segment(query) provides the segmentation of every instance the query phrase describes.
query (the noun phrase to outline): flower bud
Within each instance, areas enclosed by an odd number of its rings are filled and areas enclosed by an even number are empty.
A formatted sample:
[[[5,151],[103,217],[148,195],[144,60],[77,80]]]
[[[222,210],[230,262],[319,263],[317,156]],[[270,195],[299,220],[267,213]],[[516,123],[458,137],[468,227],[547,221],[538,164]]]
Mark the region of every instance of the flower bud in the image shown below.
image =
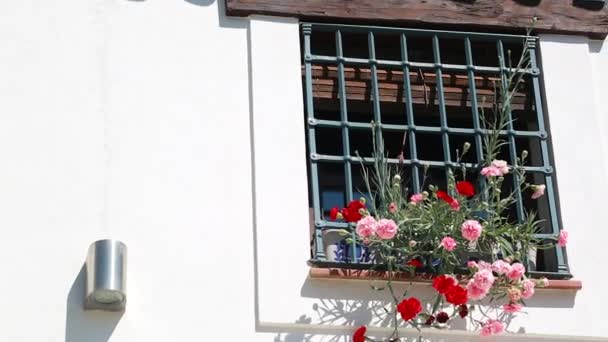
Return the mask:
[[[463,153],[465,153],[470,149],[471,145],[469,142],[465,142],[463,146]]]
[[[422,194],[424,199],[427,199],[429,197],[429,193],[427,191],[423,191]]]
[[[418,244],[417,243],[415,240],[411,240],[410,242],[409,240],[409,247],[413,248],[414,247]]]
[[[396,183],[401,181],[401,179],[400,175],[396,174],[393,178],[393,182],[395,182]]]
[[[360,197],[359,201],[364,205],[366,204],[366,198],[364,197]]]
[[[523,159],[527,158],[528,154],[528,151],[527,150],[523,150],[521,154],[522,159]]]
[[[549,280],[545,277],[541,278],[540,278],[537,283],[537,286],[541,287],[545,287],[549,286]]]
[[[430,186],[429,184],[429,190],[434,191],[436,190],[436,187],[435,186],[431,184]]]

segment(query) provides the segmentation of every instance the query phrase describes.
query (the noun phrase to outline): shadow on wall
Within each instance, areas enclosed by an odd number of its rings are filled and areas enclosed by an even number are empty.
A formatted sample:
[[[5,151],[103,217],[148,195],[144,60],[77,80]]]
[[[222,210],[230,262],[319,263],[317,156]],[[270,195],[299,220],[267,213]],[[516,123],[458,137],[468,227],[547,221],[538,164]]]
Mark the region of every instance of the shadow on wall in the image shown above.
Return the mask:
[[[67,298],[66,311],[66,319],[65,342],[107,342],[110,338],[122,316],[124,312],[85,311],[83,307],[85,292],[86,270],[84,264],[72,285]]]

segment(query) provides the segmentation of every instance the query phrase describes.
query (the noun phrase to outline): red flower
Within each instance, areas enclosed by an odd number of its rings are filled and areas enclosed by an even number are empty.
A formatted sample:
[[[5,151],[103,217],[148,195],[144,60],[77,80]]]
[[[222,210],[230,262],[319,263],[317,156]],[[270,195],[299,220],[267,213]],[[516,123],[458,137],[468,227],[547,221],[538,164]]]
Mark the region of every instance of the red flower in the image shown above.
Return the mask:
[[[409,266],[411,266],[417,268],[423,267],[423,265],[421,261],[417,259],[413,259],[407,262],[408,267]]]
[[[352,340],[354,342],[363,342],[365,341],[365,337],[366,327],[364,326],[362,326],[358,328],[353,335]]]
[[[354,200],[350,202],[349,202],[347,206],[347,207],[342,209],[342,214],[346,222],[355,222],[359,221],[362,217],[360,210],[365,208],[365,204],[363,203],[359,200]]]
[[[469,313],[468,308],[466,305],[461,305],[459,308],[459,312],[458,312],[461,318],[465,318],[468,314]]]
[[[400,313],[403,320],[408,321],[414,318],[422,311],[421,302],[417,299],[413,297],[407,298],[397,305],[397,311]]]
[[[337,207],[335,207],[330,209],[330,218],[333,222],[334,221],[337,219],[338,219],[338,215],[340,214],[340,209]]]
[[[466,197],[471,197],[475,195],[475,189],[472,183],[467,181],[461,181],[456,183],[456,189],[458,193]]]
[[[447,203],[447,204],[451,205],[457,201],[453,198],[454,197],[449,196],[447,192],[440,190],[436,192],[437,196],[437,197]]]
[[[449,319],[449,315],[445,312],[441,311],[443,312],[439,312],[436,317],[438,323],[446,323]]]
[[[427,320],[426,320],[424,324],[427,325],[432,325],[435,320],[435,317],[431,315],[430,315]]]
[[[441,275],[433,279],[433,282],[432,286],[441,294],[446,294],[451,288],[456,286],[457,284],[456,280],[453,278],[445,275]]]
[[[446,301],[454,305],[463,305],[467,303],[468,299],[468,294],[466,289],[460,286],[456,285],[456,286],[451,287],[445,294]]]

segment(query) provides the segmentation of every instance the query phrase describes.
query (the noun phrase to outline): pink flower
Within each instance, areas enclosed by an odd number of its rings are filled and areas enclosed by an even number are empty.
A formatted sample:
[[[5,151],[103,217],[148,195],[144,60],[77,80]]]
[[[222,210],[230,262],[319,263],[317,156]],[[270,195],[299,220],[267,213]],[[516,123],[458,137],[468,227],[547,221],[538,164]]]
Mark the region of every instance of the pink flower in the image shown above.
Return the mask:
[[[549,286],[549,280],[545,277],[538,279],[537,284],[537,286],[541,287],[545,287]]]
[[[420,193],[419,193],[412,195],[410,198],[410,203],[414,205],[415,205],[423,201],[424,199],[424,195]]]
[[[495,280],[495,278],[491,270],[483,269],[479,271],[473,276],[472,280],[476,285],[478,287],[489,290],[492,286]]]
[[[492,265],[492,270],[498,274],[499,275],[506,274],[510,272],[511,270],[511,265],[503,260],[496,260]]]
[[[482,269],[477,272],[469,282],[467,286],[467,290],[468,294],[471,299],[478,300],[484,298],[487,294],[491,288],[495,280],[491,270],[487,269]]]
[[[474,220],[467,220],[462,224],[461,229],[462,236],[466,239],[470,241],[474,241],[478,239],[480,236],[482,231],[482,227],[480,223],[478,221]]]
[[[489,336],[499,334],[503,333],[505,328],[503,323],[499,321],[490,319],[482,326],[481,335],[482,336]]]
[[[502,172],[497,168],[492,166],[488,166],[483,168],[480,173],[483,176],[487,177],[502,176]]]
[[[457,244],[455,240],[453,238],[449,237],[445,237],[441,240],[440,245],[442,247],[447,251],[452,251],[456,249]]]
[[[507,162],[503,160],[494,160],[491,162],[491,166],[496,168],[501,172],[501,176],[502,176],[509,173],[509,168]]]
[[[382,219],[377,222],[376,229],[376,234],[382,239],[392,239],[396,234],[398,229],[397,225],[394,220],[388,219]]]
[[[511,303],[512,301],[513,303],[517,302],[521,300],[522,296],[521,290],[515,287],[512,287],[507,290],[507,294]]]
[[[568,232],[564,230],[561,230],[559,236],[558,240],[558,244],[560,247],[564,247],[567,245],[568,241]]]
[[[395,213],[397,210],[397,204],[395,202],[391,202],[388,207],[388,211],[391,213]]]
[[[525,268],[523,264],[519,263],[515,263],[511,265],[511,270],[507,273],[507,277],[512,280],[519,280],[523,276],[525,272]]]
[[[477,269],[478,267],[478,266],[477,262],[476,262],[472,260],[471,260],[467,262],[467,268],[472,269]]]
[[[358,221],[356,227],[356,231],[359,236],[363,238],[367,238],[372,236],[375,235],[377,224],[377,223],[374,217],[370,215],[364,217]]]
[[[457,199],[452,199],[454,200],[450,202],[449,205],[451,208],[451,209],[456,211],[460,210],[460,205]]]
[[[522,289],[523,287],[522,294],[522,298],[527,299],[533,296],[535,292],[535,282],[529,279],[527,279],[522,282]]]
[[[516,313],[522,310],[522,305],[515,303],[510,303],[508,304],[503,305],[503,310],[507,313]]]
[[[492,264],[489,263],[482,260],[478,262],[478,268],[481,270],[492,270]]]
[[[546,186],[547,185],[532,185],[531,188],[533,192],[533,193],[531,196],[532,199],[537,199],[543,196],[545,192]]]
[[[478,300],[482,299],[487,295],[488,291],[488,290],[476,286],[474,282],[470,281],[467,286],[467,291],[469,299]]]

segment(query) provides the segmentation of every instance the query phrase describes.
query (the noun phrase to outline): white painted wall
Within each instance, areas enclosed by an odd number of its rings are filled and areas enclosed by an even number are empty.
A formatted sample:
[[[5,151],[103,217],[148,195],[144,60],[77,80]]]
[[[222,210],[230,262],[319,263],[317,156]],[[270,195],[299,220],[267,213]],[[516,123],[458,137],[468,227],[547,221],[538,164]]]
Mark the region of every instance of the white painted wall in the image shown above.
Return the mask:
[[[370,313],[362,307],[381,298],[361,282],[315,281],[307,279],[308,221],[298,26],[293,20],[259,18],[251,20],[227,19],[214,0],[140,1],[117,0],[41,1],[0,2],[0,233],[0,263],[3,272],[0,341],[130,342],[137,341],[276,341],[343,340],[353,329],[342,325],[369,323]],[[558,291],[541,293],[531,304],[530,314],[513,323],[513,329],[538,334],[608,336],[603,309],[608,302],[600,272],[602,244],[608,237],[602,193],[608,191],[608,165],[602,157],[607,149],[608,46],[581,38],[545,36],[542,45],[548,101],[564,223],[571,232],[570,260],[575,276],[584,281],[584,289],[576,294]],[[83,289],[81,268],[89,242],[106,237],[121,239],[129,245],[129,301],[125,315],[85,312],[80,307]],[[346,307],[333,324],[319,314],[323,308],[335,308]],[[469,340],[474,338],[460,330],[436,336],[440,340]],[[564,61],[577,66],[576,72],[566,72]]]

